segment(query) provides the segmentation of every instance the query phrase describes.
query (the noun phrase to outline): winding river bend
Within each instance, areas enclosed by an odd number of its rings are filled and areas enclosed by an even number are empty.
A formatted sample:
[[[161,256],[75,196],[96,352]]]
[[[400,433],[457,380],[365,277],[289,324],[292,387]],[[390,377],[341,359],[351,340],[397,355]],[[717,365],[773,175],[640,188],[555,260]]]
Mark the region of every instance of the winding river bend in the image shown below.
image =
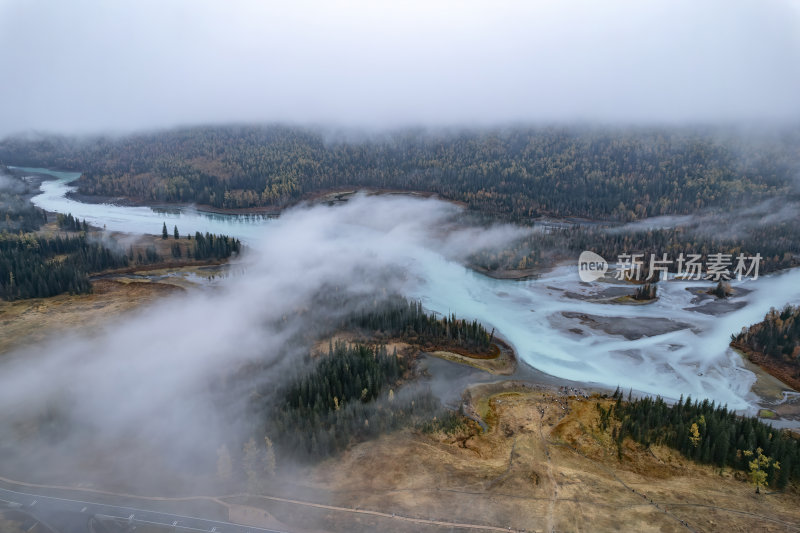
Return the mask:
[[[609,289],[609,284],[581,284],[575,267],[563,266],[538,279],[522,281],[495,280],[472,271],[431,249],[414,258],[415,283],[408,288],[409,296],[420,298],[428,309],[444,313],[452,310],[496,328],[517,352],[521,360],[549,375],[610,388],[617,387],[676,399],[682,395],[709,399],[752,414],[763,401],[752,390],[757,377],[728,346],[731,333],[760,320],[770,308],[800,302],[800,268],[733,284],[742,289],[736,297],[722,305],[692,292],[709,283],[674,281],[660,284],[658,301],[648,305],[632,306],[586,301]],[[68,213],[113,231],[159,234],[164,220],[170,228],[176,223],[182,233],[198,231],[229,234],[246,241],[256,238],[270,221],[261,217],[207,214],[190,209],[164,211],[147,208],[84,203],[66,197],[79,173],[19,168],[16,169],[56,177],[41,184],[42,193],[32,199],[34,204],[49,211]],[[780,425],[799,427],[799,421],[783,420]]]

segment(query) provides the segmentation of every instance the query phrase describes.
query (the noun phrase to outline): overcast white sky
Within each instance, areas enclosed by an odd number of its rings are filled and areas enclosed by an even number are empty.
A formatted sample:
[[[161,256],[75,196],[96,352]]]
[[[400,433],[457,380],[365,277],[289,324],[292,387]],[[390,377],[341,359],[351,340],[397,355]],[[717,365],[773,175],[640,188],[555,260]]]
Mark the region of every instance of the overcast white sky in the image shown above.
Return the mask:
[[[0,135],[31,130],[65,132],[115,131],[186,124],[233,121],[279,121],[377,127],[412,125],[461,125],[537,121],[705,122],[723,120],[800,120],[800,0],[666,0],[566,0],[514,2],[431,1],[380,2],[220,0],[216,2],[193,0],[70,1],[0,0]]]

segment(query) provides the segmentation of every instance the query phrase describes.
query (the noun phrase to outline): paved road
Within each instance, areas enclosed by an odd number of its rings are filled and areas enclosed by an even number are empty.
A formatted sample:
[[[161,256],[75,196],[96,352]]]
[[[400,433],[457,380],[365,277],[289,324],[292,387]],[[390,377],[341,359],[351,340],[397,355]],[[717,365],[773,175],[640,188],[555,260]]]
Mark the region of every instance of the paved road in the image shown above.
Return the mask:
[[[135,508],[46,496],[0,488],[0,504],[7,502],[20,505],[21,509],[39,518],[52,527],[66,533],[83,533],[88,531],[89,518],[114,518],[133,524],[157,524],[173,528],[176,533],[197,531],[210,533],[286,533],[277,530],[257,528],[225,522],[152,511]]]

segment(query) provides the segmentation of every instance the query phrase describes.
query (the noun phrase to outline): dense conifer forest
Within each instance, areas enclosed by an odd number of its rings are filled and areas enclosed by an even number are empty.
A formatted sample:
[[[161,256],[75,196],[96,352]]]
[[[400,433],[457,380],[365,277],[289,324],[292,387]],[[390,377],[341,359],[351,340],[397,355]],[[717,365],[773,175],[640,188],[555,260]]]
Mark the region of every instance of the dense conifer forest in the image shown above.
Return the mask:
[[[742,417],[722,406],[706,401],[693,401],[687,397],[670,406],[660,398],[647,397],[624,402],[619,388],[612,397],[617,401],[607,410],[597,403],[602,429],[612,428],[612,434],[620,449],[624,438],[628,437],[646,446],[653,444],[663,444],[675,449],[685,456],[702,463],[742,470],[754,475],[752,462],[759,452],[771,460],[763,469],[764,484],[783,489],[788,483],[800,480],[800,441],[788,432],[774,428],[753,417]]]
[[[459,202],[492,220],[499,218],[527,224],[542,216],[580,218],[619,223],[661,215],[694,214],[709,210],[722,216],[705,224],[644,231],[633,229],[623,231],[593,225],[547,228],[548,235],[534,235],[505,250],[486,252],[475,258],[474,265],[489,270],[525,269],[545,265],[555,256],[589,249],[612,261],[619,253],[701,253],[739,253],[763,255],[761,273],[800,264],[800,229],[795,219],[761,220],[742,226],[738,217],[759,202],[798,197],[796,177],[800,171],[800,131],[788,130],[769,139],[685,128],[639,129],[522,128],[438,133],[411,130],[357,139],[304,128],[279,126],[249,127],[200,127],[115,138],[82,139],[47,137],[36,140],[6,139],[0,143],[0,160],[17,164],[56,167],[84,172],[77,184],[82,194],[126,198],[143,202],[191,202],[222,208],[282,207],[319,192],[358,187],[428,191]],[[774,214],[768,205],[763,212]],[[729,231],[737,222],[738,231]]]
[[[800,387],[800,306],[787,306],[780,310],[773,308],[768,312],[763,321],[745,328],[739,333],[731,336],[733,346],[744,351],[752,361],[764,366],[771,373],[795,388]]]
[[[442,409],[438,401],[428,390],[408,384],[399,389],[405,378],[411,378],[410,361],[394,352],[388,353],[384,345],[371,346],[338,342],[329,346],[328,353],[316,359],[308,359],[300,372],[277,392],[276,409],[266,407],[258,410],[271,413],[270,437],[283,452],[299,458],[316,459],[339,453],[350,444],[405,425],[414,425],[424,429],[445,429],[461,423],[461,418]],[[359,330],[368,334],[370,339],[401,339],[423,349],[432,345],[478,352],[490,349],[492,335],[479,323],[458,318],[454,315],[441,317],[425,312],[420,302],[395,295],[385,300],[374,301],[348,316],[337,325],[341,328]],[[266,391],[258,397],[271,397],[270,392]]]
[[[61,229],[69,231],[88,231],[89,229],[88,225],[85,220],[81,221],[76,218],[70,213],[66,215],[58,213],[56,217],[57,226]]]
[[[90,292],[89,273],[128,265],[127,255],[112,250],[98,242],[90,242],[85,235],[49,238],[30,234],[17,235],[0,232],[0,297],[11,300],[52,296],[66,292],[73,294]]]
[[[792,362],[797,365],[799,371],[798,359],[800,355],[800,307],[788,305],[781,310],[772,309],[768,312],[763,321],[742,330],[739,334],[732,335],[732,341],[744,345],[755,351],[760,352],[769,357]]]
[[[765,142],[729,133],[675,128],[649,129],[512,128],[499,130],[439,132],[403,131],[360,139],[298,127],[254,126],[246,127],[198,127],[122,137],[82,139],[44,137],[37,140],[9,138],[0,143],[0,161],[18,165],[54,167],[84,172],[78,183],[82,194],[126,197],[146,202],[194,202],[224,208],[283,206],[314,192],[347,187],[366,187],[429,191],[466,204],[475,210],[523,222],[542,215],[624,221],[659,215],[692,213],[709,206],[739,206],[789,192],[800,164],[800,133],[791,129]]]
[[[225,259],[239,253],[241,249],[241,244],[239,240],[225,235],[215,235],[207,232],[203,234],[196,232],[194,238],[194,245],[192,249],[189,253],[191,258],[198,259]]]
[[[164,260],[151,243],[143,249],[131,247],[125,252],[112,237],[105,236],[102,240],[93,238],[85,221],[79,221],[70,214],[57,216],[57,224],[64,230],[80,232],[79,234],[49,237],[32,233],[15,233],[0,232],[0,298],[7,300],[47,297],[64,293],[77,294],[91,292],[90,275],[110,269],[122,268],[131,265],[142,265],[158,263]],[[225,259],[241,251],[240,241],[229,236],[196,233],[194,237],[181,247],[171,249],[173,257],[186,257],[190,259]]]
[[[408,361],[394,353],[388,353],[385,346],[371,347],[359,344],[349,346],[343,342],[330,346],[329,353],[311,364],[311,371],[294,379],[278,391],[278,406],[271,411],[270,436],[282,452],[299,459],[320,459],[340,452],[352,443],[368,439],[404,425],[420,423],[431,418],[440,409],[439,402],[425,389],[410,388],[396,395],[394,389],[409,370]]]
[[[410,301],[401,296],[395,296],[384,302],[376,302],[349,317],[344,327],[355,327],[368,330],[372,333],[392,338],[401,338],[424,347],[436,346],[443,347],[449,346],[476,352],[487,352],[491,345],[492,335],[480,323],[457,318],[455,315],[438,317],[432,313],[425,313],[420,301]]]

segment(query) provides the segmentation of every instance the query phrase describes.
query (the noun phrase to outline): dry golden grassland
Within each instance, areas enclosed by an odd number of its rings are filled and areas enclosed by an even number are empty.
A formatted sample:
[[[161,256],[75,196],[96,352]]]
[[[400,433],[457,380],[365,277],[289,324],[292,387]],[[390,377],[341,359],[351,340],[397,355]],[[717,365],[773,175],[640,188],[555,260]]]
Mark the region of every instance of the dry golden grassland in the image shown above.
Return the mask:
[[[800,529],[800,496],[795,488],[784,493],[756,494],[740,473],[699,465],[662,446],[648,449],[626,441],[621,461],[608,431],[599,431],[596,403],[607,399],[567,397],[551,390],[522,387],[509,383],[471,387],[472,407],[490,427],[484,434],[475,423],[455,434],[425,434],[408,428],[353,447],[343,454],[278,483],[310,480],[304,488],[327,495],[324,508],[257,498],[248,499],[247,504],[262,507],[283,524],[311,531],[323,520],[327,529],[335,531],[368,531],[373,530],[446,531],[445,522],[531,531],[795,531]]]
[[[154,301],[159,297],[183,290],[175,286],[164,283],[127,283],[111,280],[98,280],[92,283],[93,290],[92,294],[76,295],[64,294],[48,298],[27,299],[10,302],[0,300],[0,353],[4,353],[16,347],[34,344],[54,335],[68,331],[90,331],[125,312],[132,310],[143,304]]]

